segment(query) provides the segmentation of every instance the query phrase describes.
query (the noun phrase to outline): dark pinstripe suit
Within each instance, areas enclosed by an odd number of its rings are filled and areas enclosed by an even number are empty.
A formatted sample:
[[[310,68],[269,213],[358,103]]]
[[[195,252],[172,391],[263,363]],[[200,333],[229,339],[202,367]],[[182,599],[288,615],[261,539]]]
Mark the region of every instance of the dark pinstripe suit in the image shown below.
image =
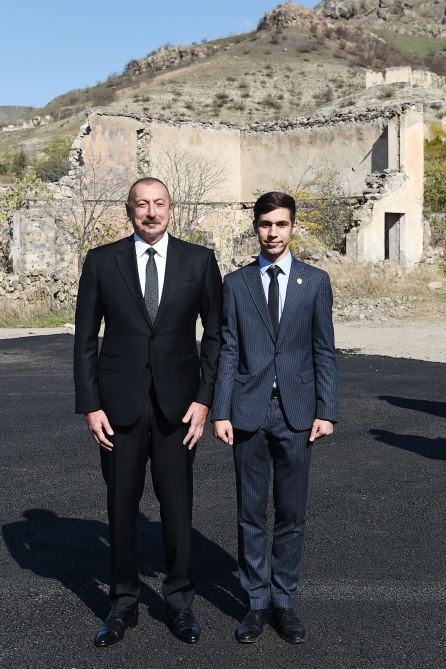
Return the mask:
[[[312,447],[308,445],[309,431],[315,418],[337,421],[337,386],[332,319],[332,295],[328,274],[293,258],[277,340],[275,339],[257,261],[226,276],[224,281],[223,338],[211,416],[211,420],[230,420],[234,428],[234,454],[237,483],[240,579],[253,609],[267,608],[271,599],[274,606],[289,608],[293,606],[293,595],[298,585],[298,568],[302,547],[308,475]],[[267,557],[266,512],[271,458],[274,466],[273,489],[275,516],[272,556],[271,585],[267,573]],[[280,400],[270,398],[275,378],[280,392]]]

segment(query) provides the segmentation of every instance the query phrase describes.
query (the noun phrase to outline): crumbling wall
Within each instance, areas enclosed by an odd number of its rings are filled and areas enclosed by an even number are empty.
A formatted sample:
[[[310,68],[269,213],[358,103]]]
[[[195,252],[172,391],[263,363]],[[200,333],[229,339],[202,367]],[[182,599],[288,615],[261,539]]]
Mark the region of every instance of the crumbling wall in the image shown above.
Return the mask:
[[[418,69],[419,70],[412,70],[411,66],[388,67],[384,72],[378,72],[371,70],[366,70],[365,81],[366,88],[373,86],[386,84],[399,83],[404,83],[423,88],[430,88],[441,89],[445,87],[446,83],[446,78],[430,71]]]
[[[116,218],[124,217],[124,204],[129,186],[134,179],[149,174],[166,178],[166,154],[185,153],[197,161],[203,157],[223,171],[222,178],[204,197],[200,205],[199,227],[206,235],[207,242],[214,247],[224,269],[228,269],[235,253],[233,241],[250,228],[252,215],[250,208],[260,192],[285,187],[293,189],[322,170],[332,170],[337,173],[346,195],[354,197],[359,201],[347,241],[347,253],[359,261],[384,260],[385,213],[398,213],[403,216],[399,241],[399,261],[409,264],[420,261],[423,250],[422,204],[423,200],[423,120],[421,110],[409,104],[398,104],[373,110],[289,121],[280,121],[240,127],[228,124],[179,122],[145,115],[91,114],[73,145],[71,156],[72,170],[55,188],[58,200],[68,197],[78,170],[94,165],[111,174],[121,175],[122,188],[114,195]],[[40,226],[29,212],[19,212],[14,227],[13,271],[58,266],[62,261],[57,248],[57,209]],[[68,256],[62,259],[67,269],[69,265]]]
[[[395,232],[396,236],[393,242],[397,247],[387,257],[406,266],[419,262],[423,256],[423,197],[424,139],[423,116],[420,109],[412,108],[393,121],[390,135],[392,139],[393,163],[392,168],[375,175],[370,175],[366,180],[367,186],[363,194],[363,199],[354,212],[352,229],[347,236],[347,254],[355,260],[376,262],[386,259],[386,246],[390,243],[386,236],[386,222],[392,217],[398,217],[398,228]]]

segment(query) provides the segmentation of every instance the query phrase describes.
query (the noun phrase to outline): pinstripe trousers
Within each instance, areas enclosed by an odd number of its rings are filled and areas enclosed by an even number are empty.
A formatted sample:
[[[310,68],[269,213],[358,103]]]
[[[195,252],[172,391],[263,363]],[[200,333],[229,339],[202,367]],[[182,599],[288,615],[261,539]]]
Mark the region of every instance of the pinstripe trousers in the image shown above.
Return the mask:
[[[308,442],[309,430],[296,431],[287,423],[279,399],[275,398],[270,400],[264,423],[255,433],[235,430],[233,450],[236,476],[238,523],[238,554],[240,582],[249,599],[250,609],[265,609],[272,603],[275,607],[292,608],[294,603],[294,594],[298,585],[298,571],[302,551],[309,470],[312,447]],[[273,464],[273,486],[274,520],[271,566],[271,578],[268,577],[267,539],[267,511],[269,492],[270,466],[271,460]]]

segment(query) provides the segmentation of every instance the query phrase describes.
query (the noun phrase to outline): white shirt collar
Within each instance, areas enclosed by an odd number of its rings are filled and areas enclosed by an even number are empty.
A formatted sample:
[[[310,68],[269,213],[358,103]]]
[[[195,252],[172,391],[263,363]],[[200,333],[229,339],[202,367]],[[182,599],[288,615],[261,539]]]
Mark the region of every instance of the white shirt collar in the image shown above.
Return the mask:
[[[287,277],[290,272],[292,261],[292,256],[289,251],[286,256],[281,259],[279,262],[273,263],[260,254],[258,257],[258,261],[261,273],[265,274],[269,268],[273,265],[278,266]]]
[[[135,231],[134,236],[136,255],[142,257],[149,247],[154,248],[159,256],[166,259],[169,236],[166,231],[160,240],[159,240],[152,246],[139,237],[139,236]]]

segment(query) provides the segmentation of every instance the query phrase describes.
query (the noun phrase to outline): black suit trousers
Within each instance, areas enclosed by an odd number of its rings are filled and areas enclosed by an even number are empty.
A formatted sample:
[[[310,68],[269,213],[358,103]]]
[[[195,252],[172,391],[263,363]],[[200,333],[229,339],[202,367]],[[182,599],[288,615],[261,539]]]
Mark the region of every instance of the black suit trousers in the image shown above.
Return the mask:
[[[107,485],[107,501],[109,521],[112,578],[110,590],[110,601],[113,608],[129,609],[139,601],[140,592],[137,557],[137,524],[140,500],[143,494],[147,464],[150,459],[153,487],[160,506],[166,563],[166,577],[163,584],[163,594],[167,604],[174,610],[191,606],[195,590],[190,576],[193,479],[192,467],[195,449],[189,450],[182,442],[187,432],[187,426],[170,424],[161,411],[152,388],[142,414],[133,426],[114,426],[113,450],[109,452],[101,449],[101,462],[103,475]]]

